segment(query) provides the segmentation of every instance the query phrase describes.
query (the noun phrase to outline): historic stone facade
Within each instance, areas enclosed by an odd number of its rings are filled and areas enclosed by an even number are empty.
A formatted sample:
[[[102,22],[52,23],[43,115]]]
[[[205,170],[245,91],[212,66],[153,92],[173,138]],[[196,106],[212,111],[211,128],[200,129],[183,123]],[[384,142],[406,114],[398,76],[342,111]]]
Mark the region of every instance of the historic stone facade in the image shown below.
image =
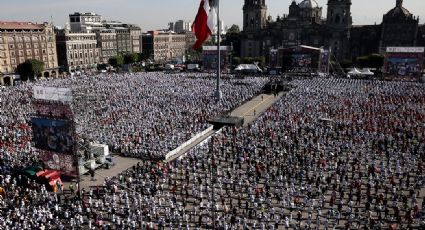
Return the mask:
[[[24,62],[28,59],[36,59],[44,62],[45,71],[44,76],[48,76],[57,75],[58,62],[57,60],[55,36],[53,31],[53,27],[50,23],[38,24],[27,22],[4,22],[0,21],[0,74],[9,74],[14,73],[18,65]]]
[[[183,60],[185,55],[186,47],[186,41],[187,37],[186,34],[177,34],[173,32],[167,31],[150,31],[142,35],[143,36],[142,40],[143,44],[143,52],[144,58],[147,58],[158,63],[162,63],[173,62],[177,60]]]
[[[339,60],[350,59],[360,56],[383,51],[388,46],[415,46],[424,40],[418,18],[413,16],[408,10],[403,7],[402,0],[396,0],[396,6],[383,16],[383,22],[378,25],[353,25],[351,14],[352,0],[329,0],[325,19],[322,15],[322,9],[315,0],[304,0],[298,3],[294,0],[289,7],[289,14],[279,17],[275,20],[267,16],[267,8],[265,0],[245,0],[243,11],[243,31],[241,37],[241,57],[249,57],[268,56],[270,49],[289,47],[299,45],[306,45],[328,49],[332,51],[333,56]]]
[[[101,63],[101,49],[97,47],[96,33],[82,33],[70,32],[67,28],[62,30],[57,30],[56,35],[57,51],[58,55],[59,65],[66,68],[67,71],[71,71],[88,70],[96,69],[97,64]]]

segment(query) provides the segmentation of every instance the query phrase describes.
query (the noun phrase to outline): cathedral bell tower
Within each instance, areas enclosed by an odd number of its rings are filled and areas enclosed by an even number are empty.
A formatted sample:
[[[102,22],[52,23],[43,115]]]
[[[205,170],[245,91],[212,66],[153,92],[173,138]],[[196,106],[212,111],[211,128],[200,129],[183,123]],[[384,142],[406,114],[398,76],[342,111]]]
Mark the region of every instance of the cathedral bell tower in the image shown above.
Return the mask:
[[[329,0],[328,2],[327,19],[327,24],[330,26],[334,27],[347,28],[351,27],[352,23],[351,10],[351,0]]]
[[[267,7],[265,3],[265,0],[245,0],[243,8],[243,31],[248,32],[253,32],[258,31],[266,27],[267,15]]]
[[[349,58],[349,46],[350,32],[352,24],[351,9],[351,0],[328,0],[327,19],[326,23],[328,27],[330,32],[329,43],[329,47],[332,53],[337,59],[341,61],[345,59]]]

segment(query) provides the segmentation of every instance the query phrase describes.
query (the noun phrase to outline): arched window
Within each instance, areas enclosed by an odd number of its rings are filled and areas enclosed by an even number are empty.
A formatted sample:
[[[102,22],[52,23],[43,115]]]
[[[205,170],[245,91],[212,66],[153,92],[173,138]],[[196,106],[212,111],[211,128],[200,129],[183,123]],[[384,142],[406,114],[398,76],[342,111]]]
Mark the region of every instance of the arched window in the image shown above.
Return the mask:
[[[341,22],[341,18],[339,14],[337,14],[335,18],[335,22],[336,24],[340,24]]]

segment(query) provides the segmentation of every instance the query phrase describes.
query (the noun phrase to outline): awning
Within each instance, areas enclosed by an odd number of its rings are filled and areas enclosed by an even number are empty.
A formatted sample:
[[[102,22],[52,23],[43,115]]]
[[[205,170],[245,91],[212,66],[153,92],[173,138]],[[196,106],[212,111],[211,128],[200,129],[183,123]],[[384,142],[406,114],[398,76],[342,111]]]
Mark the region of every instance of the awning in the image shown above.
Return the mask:
[[[41,168],[33,166],[30,166],[24,169],[23,170],[24,173],[29,176],[32,176],[37,175],[35,174],[41,170]]]
[[[358,69],[354,68],[347,73],[347,74],[352,75],[361,75],[362,74]]]

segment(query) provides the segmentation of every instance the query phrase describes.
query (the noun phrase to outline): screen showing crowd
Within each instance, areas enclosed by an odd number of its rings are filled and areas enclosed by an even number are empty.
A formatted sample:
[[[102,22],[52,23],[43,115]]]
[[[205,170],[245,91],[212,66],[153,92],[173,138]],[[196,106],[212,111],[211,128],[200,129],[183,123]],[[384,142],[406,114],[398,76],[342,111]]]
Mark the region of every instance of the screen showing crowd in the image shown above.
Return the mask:
[[[41,118],[33,118],[32,121],[33,136],[36,148],[43,150],[57,152],[59,153],[72,154],[73,150],[73,141],[74,143],[73,134],[72,124],[70,121],[62,120],[57,120]]]

